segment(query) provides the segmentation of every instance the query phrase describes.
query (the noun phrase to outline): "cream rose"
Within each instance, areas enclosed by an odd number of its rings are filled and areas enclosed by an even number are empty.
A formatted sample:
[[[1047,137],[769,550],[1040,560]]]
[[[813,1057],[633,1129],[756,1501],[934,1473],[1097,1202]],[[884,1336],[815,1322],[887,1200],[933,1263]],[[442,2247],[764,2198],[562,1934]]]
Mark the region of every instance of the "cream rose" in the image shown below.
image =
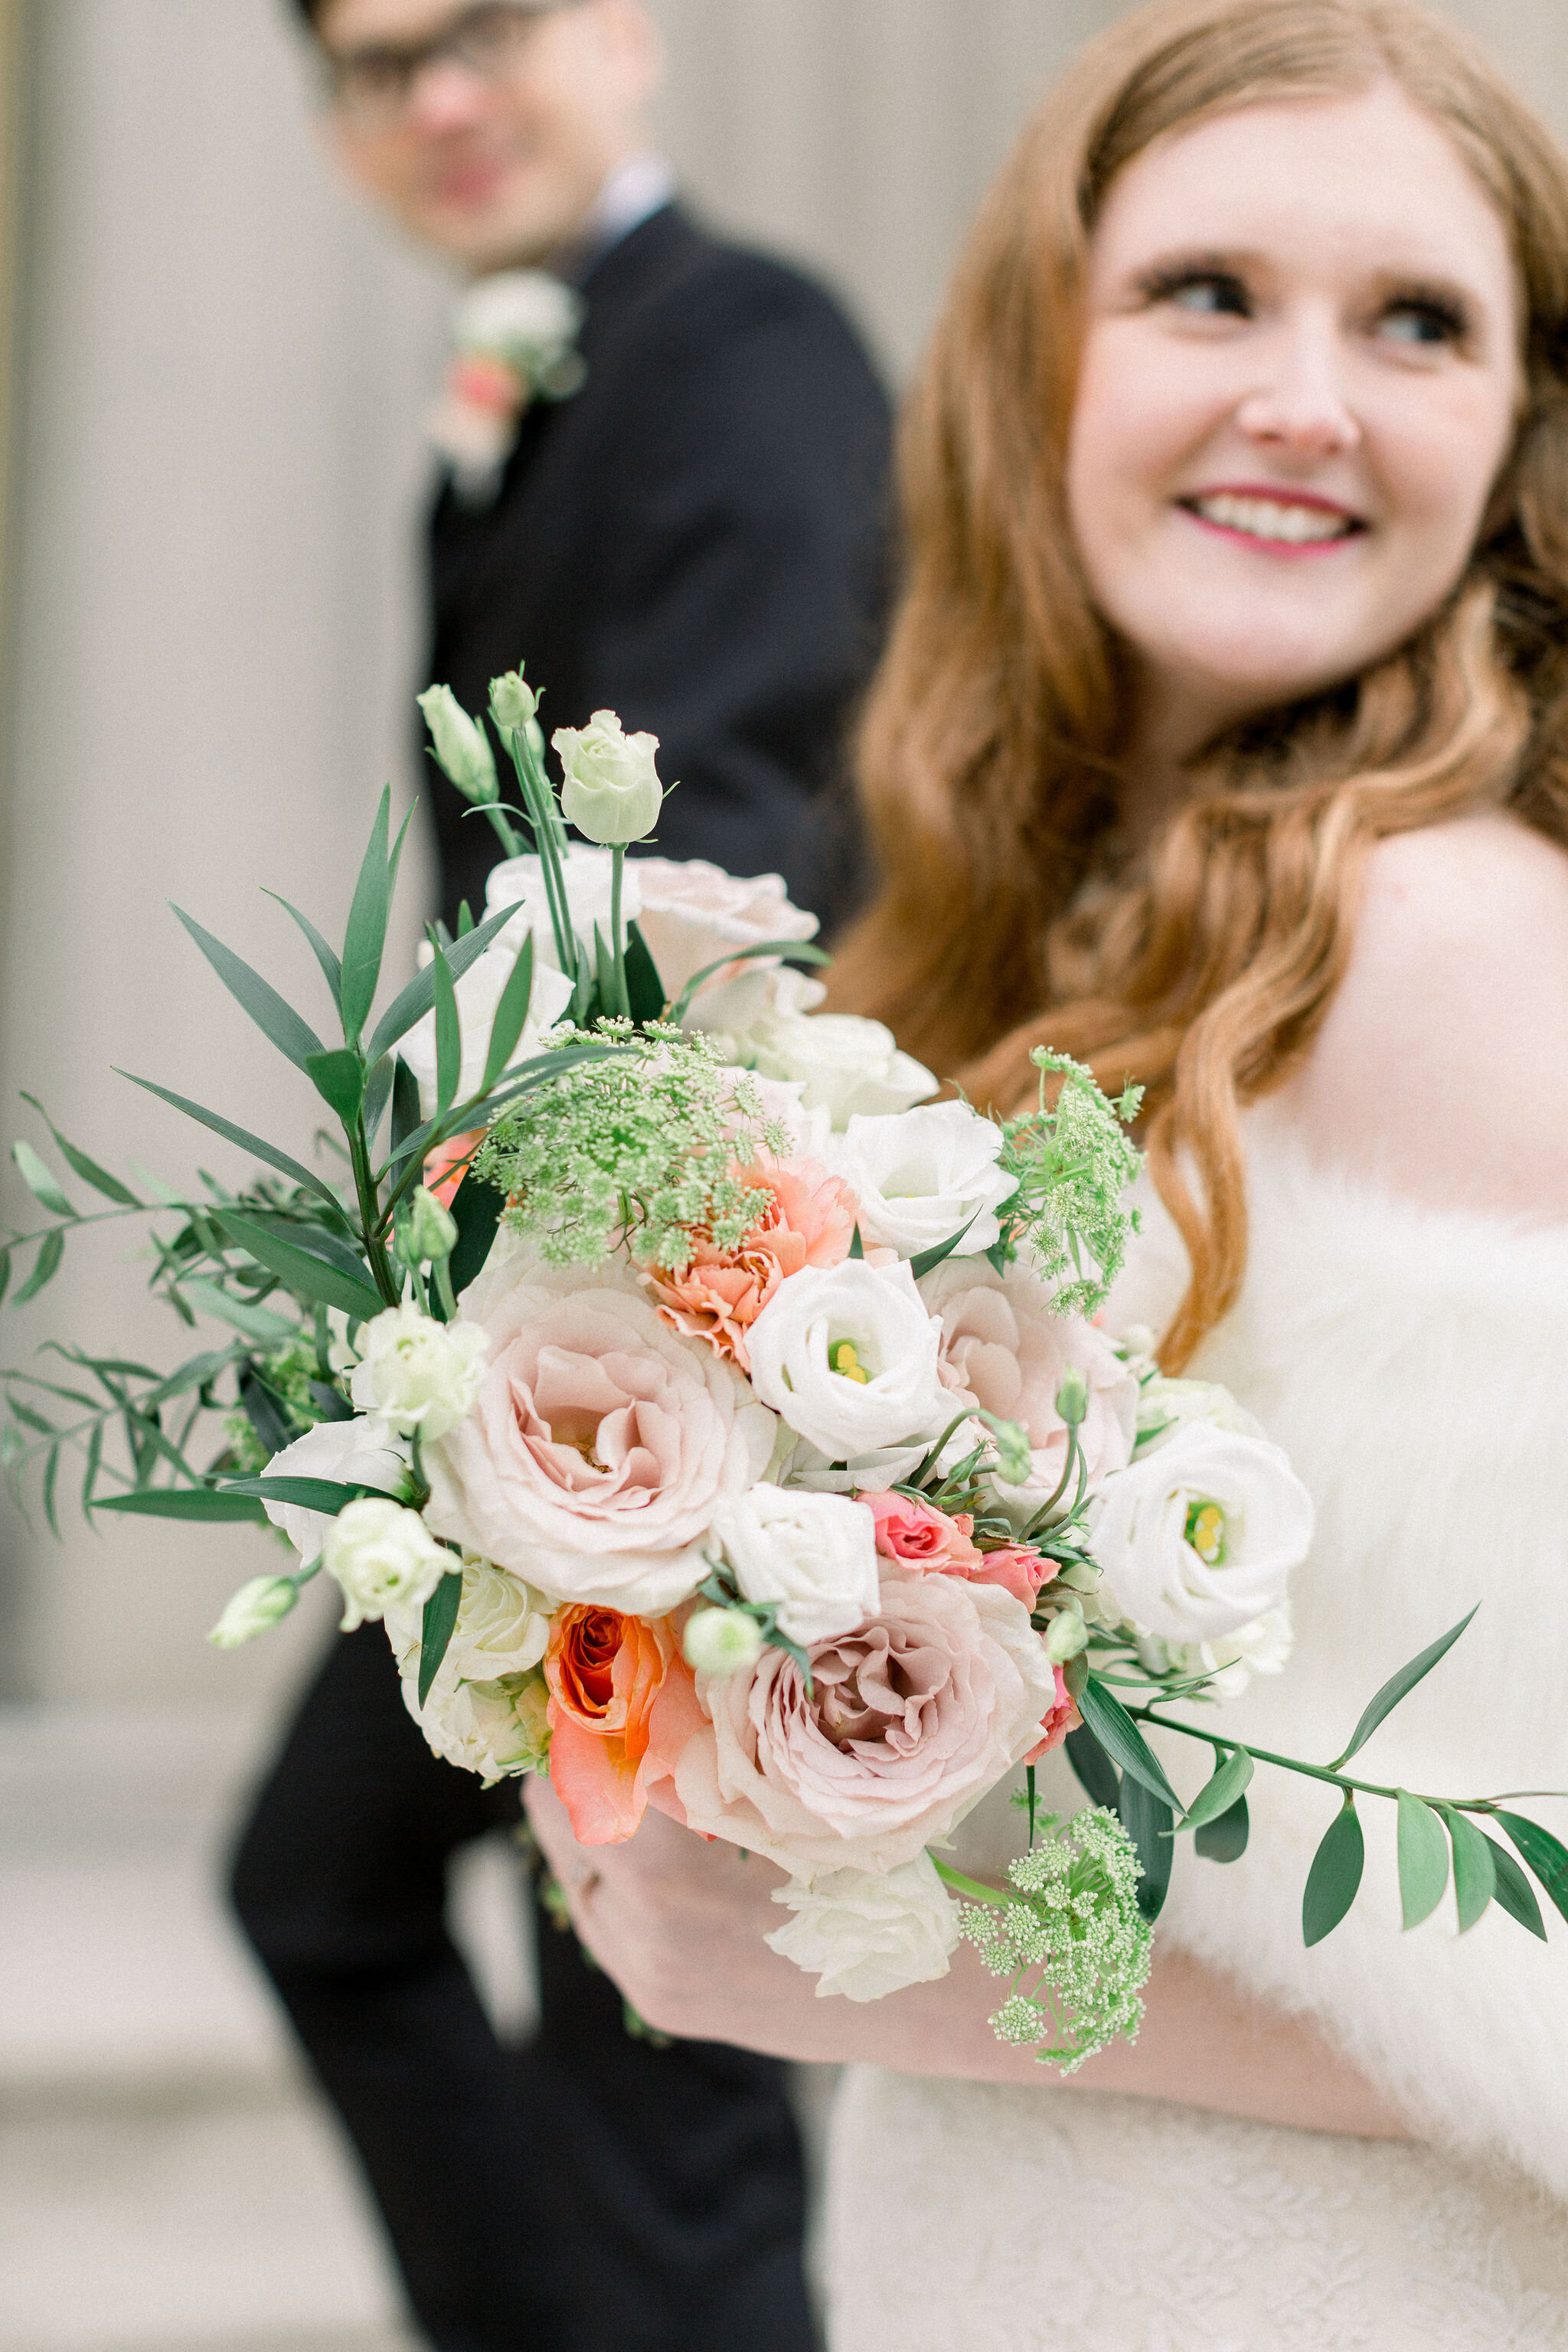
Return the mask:
[[[557,729],[551,739],[563,765],[562,813],[566,820],[593,843],[623,846],[652,832],[664,795],[655,765],[659,739],[648,732],[626,733],[617,714],[605,709],[595,712],[587,729]]]
[[[407,1441],[377,1416],[320,1422],[268,1462],[263,1475],[269,1478],[308,1478],[374,1487],[395,1496],[407,1493],[411,1451]],[[273,1524],[280,1528],[307,1564],[320,1558],[334,1521],[333,1515],[268,1500],[263,1506]]]
[[[530,927],[521,917],[506,926],[455,982],[461,1048],[456,1101],[466,1101],[479,1090],[489,1054],[496,1013]],[[533,962],[528,1017],[510,1060],[519,1061],[539,1050],[544,1034],[563,1017],[572,1001],[572,986],[556,967],[553,936],[546,915],[542,930],[535,920]],[[437,1108],[437,1061],[434,1011],[414,1025],[397,1048],[418,1084],[422,1117],[429,1118]],[[432,951],[427,945],[420,949],[420,964],[430,962]]]
[[[840,1994],[854,2001],[871,2001],[914,1983],[934,1980],[945,1975],[959,1937],[955,1910],[930,1856],[924,1853],[886,1874],[850,1869],[835,1871],[808,1884],[796,1881],[773,1891],[772,1899],[795,1915],[789,1923],[763,1938],[772,1949],[818,1978],[817,1996]]]
[[[409,1612],[424,1605],[446,1574],[458,1565],[449,1551],[435,1541],[419,1513],[391,1499],[367,1496],[348,1504],[331,1523],[322,1552],[323,1565],[343,1593],[345,1605],[339,1630],[349,1633],[363,1622],[379,1621],[390,1606]]]
[[[1001,1588],[903,1571],[884,1563],[877,1610],[853,1633],[811,1648],[812,1696],[795,1663],[777,1648],[765,1649],[754,1668],[721,1680],[700,1675],[674,1768],[673,1801],[654,1793],[692,1828],[766,1855],[795,1877],[811,1879],[848,1867],[884,1874],[913,1860],[931,1841],[942,1837],[1039,1741],[1041,1723],[1057,1700],[1055,1675],[1023,1604]]]
[[[362,1412],[379,1415],[404,1436],[418,1431],[426,1443],[447,1433],[470,1410],[478,1391],[489,1338],[480,1328],[459,1321],[443,1325],[407,1302],[372,1319],[360,1333],[361,1360],[353,1376],[350,1393]]]
[[[547,1769],[551,1734],[546,1717],[549,1693],[540,1670],[466,1683],[449,1676],[444,1667],[421,1710],[418,1699],[419,1649],[416,1644],[403,1654],[402,1686],[405,1703],[435,1753],[457,1767],[478,1774],[488,1787],[501,1779]]]
[[[928,1069],[899,1050],[891,1032],[879,1023],[851,1014],[812,1014],[804,1007],[820,1000],[820,985],[784,971],[776,976],[773,1004],[753,1022],[746,1037],[747,1057],[764,1077],[801,1082],[805,1109],[826,1108],[833,1127],[841,1130],[853,1115],[897,1113],[935,1093],[938,1082]]]
[[[944,1402],[938,1372],[938,1328],[917,1290],[906,1261],[882,1268],[852,1259],[830,1268],[803,1268],[783,1284],[749,1329],[747,1342],[752,1381],[759,1397],[833,1463],[938,1432]]]
[[[710,1542],[724,1555],[744,1600],[776,1609],[776,1622],[785,1637],[804,1647],[851,1631],[878,1605],[879,1580],[874,1518],[862,1505],[837,1496],[762,1485],[719,1506],[710,1528]]]
[[[967,1402],[1023,1426],[1031,1449],[1032,1475],[1023,1485],[995,1484],[996,1501],[1021,1528],[1058,1486],[1067,1457],[1068,1431],[1055,1400],[1065,1372],[1076,1367],[1088,1385],[1087,1411],[1079,1433],[1092,1489],[1126,1465],[1131,1456],[1138,1405],[1138,1383],[1102,1333],[1079,1318],[1055,1314],[1047,1286],[1015,1262],[1000,1276],[985,1264],[952,1257],[921,1281],[921,1296],[940,1321],[940,1372],[954,1410]]]
[[[1281,1450],[1267,1440],[1188,1421],[1108,1481],[1090,1516],[1091,1549],[1105,1575],[1104,1605],[1141,1630],[1177,1643],[1215,1643],[1282,1607],[1290,1573],[1306,1556],[1313,1530],[1313,1504]]]
[[[459,1678],[483,1681],[526,1671],[543,1659],[550,1634],[551,1607],[544,1596],[523,1580],[486,1561],[464,1562],[460,1603],[442,1668],[450,1665]]]
[[[554,1599],[658,1617],[688,1597],[709,1571],[700,1546],[719,1504],[756,1484],[772,1455],[775,1423],[732,1367],[704,1346],[683,1341],[630,1283],[531,1269],[518,1279],[504,1262],[465,1291],[462,1318],[487,1330],[491,1352],[470,1415],[422,1455],[433,1492],[426,1516],[435,1530],[536,1584]]]
[[[860,1229],[865,1245],[880,1244],[910,1258],[961,1234],[963,1257],[979,1257],[1001,1238],[995,1211],[1016,1189],[1015,1180],[997,1165],[1004,1139],[1000,1129],[960,1102],[943,1102],[882,1116],[854,1115],[829,1151],[829,1165],[856,1192],[861,1203]]]

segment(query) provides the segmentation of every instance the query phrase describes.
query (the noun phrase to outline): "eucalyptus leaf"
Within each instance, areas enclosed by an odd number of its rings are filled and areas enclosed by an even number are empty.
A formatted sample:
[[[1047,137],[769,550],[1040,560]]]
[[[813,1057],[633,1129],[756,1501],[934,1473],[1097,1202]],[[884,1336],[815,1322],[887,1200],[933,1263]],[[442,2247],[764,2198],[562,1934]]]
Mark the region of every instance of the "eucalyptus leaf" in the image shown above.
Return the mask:
[[[1067,1756],[1074,1772],[1092,1803],[1114,1814],[1120,1814],[1120,1778],[1093,1732],[1082,1724],[1068,1735],[1065,1745]]]
[[[322,1041],[304,1020],[255,970],[175,905],[172,908],[232,995],[279,1050],[303,1070],[310,1055],[323,1051]]]
[[[418,1703],[422,1709],[445,1656],[456,1624],[462,1589],[462,1576],[459,1570],[445,1575],[425,1605],[422,1624],[422,1642],[418,1679]]]
[[[95,1501],[94,1509],[194,1521],[268,1523],[261,1502],[242,1494],[208,1488],[163,1488],[143,1489]]]
[[[1511,1853],[1489,1836],[1484,1840],[1489,1849],[1495,1874],[1494,1899],[1501,1909],[1542,1941],[1547,1940],[1546,1930],[1539,1906],[1526,1874]]]
[[[318,1092],[345,1124],[352,1126],[363,1106],[365,1073],[359,1052],[346,1046],[311,1055],[307,1060],[306,1070]]]
[[[1242,1796],[1224,1813],[1199,1827],[1194,1833],[1194,1851],[1201,1857],[1219,1864],[1227,1864],[1239,1860],[1246,1853],[1249,1838],[1249,1813],[1246,1797]]]
[[[1489,1907],[1496,1889],[1497,1876],[1489,1839],[1462,1813],[1450,1806],[1441,1809],[1451,1839],[1458,1926],[1461,1934],[1468,1932]]]
[[[1568,1919],[1568,1850],[1552,1833],[1524,1817],[1499,1810],[1492,1817],[1500,1823],[1561,1914]]]
[[[1303,1941],[1309,1948],[1325,1938],[1345,1918],[1359,1888],[1364,1865],[1364,1843],[1361,1822],[1352,1803],[1347,1801],[1334,1818],[1318,1848],[1307,1879],[1302,1906]]]
[[[1368,1704],[1345,1750],[1329,1767],[1336,1771],[1358,1753],[1384,1720],[1433,1668],[1465,1631],[1477,1612],[1474,1607],[1461,1621],[1405,1664],[1383,1685]]]
[[[1163,1909],[1169,1885],[1173,1858],[1173,1843],[1171,1832],[1173,1817],[1171,1806],[1154,1795],[1129,1771],[1121,1780],[1120,1815],[1136,1851],[1143,1871],[1137,1888],[1137,1903],[1144,1918],[1152,1924]]]
[[[16,1292],[13,1304],[20,1307],[39,1294],[58,1271],[63,1256],[64,1247],[64,1234],[57,1228],[47,1232],[39,1246],[32,1272]]]
[[[79,1213],[55,1177],[31,1145],[19,1138],[12,1146],[13,1160],[29,1190],[44,1207],[53,1214],[75,1220]]]
[[[357,1320],[369,1320],[382,1312],[386,1303],[369,1283],[347,1274],[292,1243],[286,1242],[253,1219],[226,1211],[216,1212],[214,1220],[225,1235],[283,1281],[296,1297],[339,1309]]]
[[[1197,1829],[1226,1815],[1244,1794],[1254,1774],[1253,1759],[1245,1749],[1236,1748],[1218,1764],[1214,1773],[1178,1825],[1179,1830]]]
[[[1398,1830],[1397,1834],[1398,1867],[1404,1927],[1406,1931],[1421,1923],[1437,1908],[1447,1889],[1448,1877],[1448,1844],[1440,1818],[1431,1807],[1401,1788],[1397,1792]]]
[[[286,1175],[301,1187],[312,1191],[341,1214],[341,1203],[327,1183],[299,1161],[248,1130],[158,1084],[117,1067],[116,1074],[168,1103],[205,1128]],[[160,1187],[171,1206],[185,1207],[189,1204],[166,1187]]]
[[[384,788],[358,877],[347,925],[342,959],[341,1005],[345,1041],[356,1045],[374,999],[384,944],[390,901],[388,844],[390,785]],[[374,1040],[366,1059],[374,1063],[382,1050]]]
[[[37,1097],[24,1092],[22,1098],[30,1104],[44,1119],[62,1156],[74,1171],[93,1189],[118,1205],[138,1207],[142,1205],[137,1195],[117,1178],[104,1169],[65,1138],[56,1127]]]
[[[1101,1680],[1091,1672],[1078,1702],[1081,1716],[1112,1761],[1178,1813],[1182,1808],[1162,1768],[1134,1721]]]

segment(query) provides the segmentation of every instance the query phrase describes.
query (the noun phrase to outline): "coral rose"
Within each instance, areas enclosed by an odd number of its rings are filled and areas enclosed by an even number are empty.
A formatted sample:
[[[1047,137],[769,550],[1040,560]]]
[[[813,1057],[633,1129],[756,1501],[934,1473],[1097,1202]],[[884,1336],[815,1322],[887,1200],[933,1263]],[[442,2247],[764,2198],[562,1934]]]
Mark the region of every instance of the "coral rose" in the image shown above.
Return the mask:
[[[890,1872],[951,1830],[1039,1740],[1042,1722],[1057,1699],[1056,1677],[1022,1605],[1008,1592],[941,1575],[912,1574],[890,1564],[883,1571],[877,1611],[851,1633],[811,1648],[812,1696],[795,1662],[775,1647],[725,1680],[699,1674],[689,1692],[667,1685],[658,1744],[673,1759],[673,1779],[653,1786],[650,1801],[695,1830],[761,1853],[798,1878],[849,1868]]]
[[[679,1275],[650,1268],[641,1276],[668,1323],[682,1334],[703,1339],[716,1351],[748,1368],[747,1332],[785,1278],[805,1266],[832,1267],[848,1258],[858,1215],[858,1202],[848,1187],[813,1160],[767,1161],[735,1169],[736,1178],[749,1189],[766,1190],[771,1202],[736,1250],[721,1250],[703,1241],[689,1266]]]
[[[678,1338],[632,1284],[606,1269],[593,1276],[500,1261],[464,1292],[462,1320],[479,1323],[491,1342],[483,1378],[469,1416],[422,1454],[431,1488],[426,1524],[561,1600],[658,1617],[691,1593],[708,1572],[700,1546],[720,1501],[746,1492],[762,1477],[773,1453],[775,1422],[731,1365]]]
[[[931,1505],[899,1494],[861,1493],[858,1498],[876,1518],[878,1552],[908,1567],[959,1576],[972,1582],[993,1584],[1013,1594],[1026,1609],[1032,1609],[1040,1586],[1055,1573],[1054,1565],[1026,1546],[1008,1546],[985,1551],[973,1542],[973,1517],[969,1514],[946,1515]]]
[[[1062,1666],[1053,1667],[1056,1685],[1055,1696],[1039,1727],[1042,1737],[1022,1759],[1027,1765],[1033,1765],[1063,1744],[1071,1732],[1079,1727],[1082,1719],[1079,1711],[1068,1694]]]
[[[650,1749],[649,1717],[668,1672],[686,1673],[668,1625],[589,1605],[562,1609],[554,1620],[543,1666],[549,1689],[550,1775],[580,1843],[593,1845],[624,1842],[634,1834],[647,1809],[648,1781],[665,1769]]]

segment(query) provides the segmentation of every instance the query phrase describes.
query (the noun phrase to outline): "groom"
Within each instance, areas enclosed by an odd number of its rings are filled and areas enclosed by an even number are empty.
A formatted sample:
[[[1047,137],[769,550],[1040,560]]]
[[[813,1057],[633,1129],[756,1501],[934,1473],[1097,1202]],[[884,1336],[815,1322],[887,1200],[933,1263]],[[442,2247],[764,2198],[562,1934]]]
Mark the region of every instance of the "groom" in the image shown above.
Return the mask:
[[[708,856],[738,873],[783,870],[796,899],[827,916],[848,897],[846,859],[830,821],[830,783],[847,706],[875,649],[888,439],[887,404],[855,335],[825,294],[783,265],[714,240],[677,205],[646,119],[660,61],[644,0],[299,0],[318,49],[336,156],[372,202],[468,277],[543,265],[581,296],[581,334],[544,396],[511,397],[491,365],[458,372],[444,411],[456,451],[477,427],[489,462],[447,472],[430,518],[428,679],[482,710],[489,677],[523,661],[554,725],[606,707],[661,738],[663,855]],[[440,2352],[805,2352],[800,2148],[776,2064],[717,2044],[658,2045],[626,2032],[619,1995],[551,1925],[540,1925],[541,2029],[519,2061],[500,2049],[443,1922],[447,1862],[457,1847],[519,1817],[515,1787],[491,1789],[433,1758],[406,1712],[384,1636],[374,1625],[337,1640],[261,1795],[235,1869],[236,1906],[366,2168],[420,2323]],[[480,904],[495,840],[425,760],[422,793],[435,821],[446,919]]]

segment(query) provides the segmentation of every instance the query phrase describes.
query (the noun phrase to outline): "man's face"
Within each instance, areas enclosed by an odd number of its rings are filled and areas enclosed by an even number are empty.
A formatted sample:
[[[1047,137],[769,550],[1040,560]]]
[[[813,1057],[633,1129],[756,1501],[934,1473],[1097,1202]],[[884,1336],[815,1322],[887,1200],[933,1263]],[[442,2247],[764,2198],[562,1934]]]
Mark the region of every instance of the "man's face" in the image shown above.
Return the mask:
[[[642,0],[573,0],[543,7],[510,5],[509,0],[326,0],[317,28],[339,93],[331,116],[332,144],[352,179],[414,236],[475,273],[540,259],[577,232],[611,169],[647,142],[646,109],[662,70],[658,41]]]

